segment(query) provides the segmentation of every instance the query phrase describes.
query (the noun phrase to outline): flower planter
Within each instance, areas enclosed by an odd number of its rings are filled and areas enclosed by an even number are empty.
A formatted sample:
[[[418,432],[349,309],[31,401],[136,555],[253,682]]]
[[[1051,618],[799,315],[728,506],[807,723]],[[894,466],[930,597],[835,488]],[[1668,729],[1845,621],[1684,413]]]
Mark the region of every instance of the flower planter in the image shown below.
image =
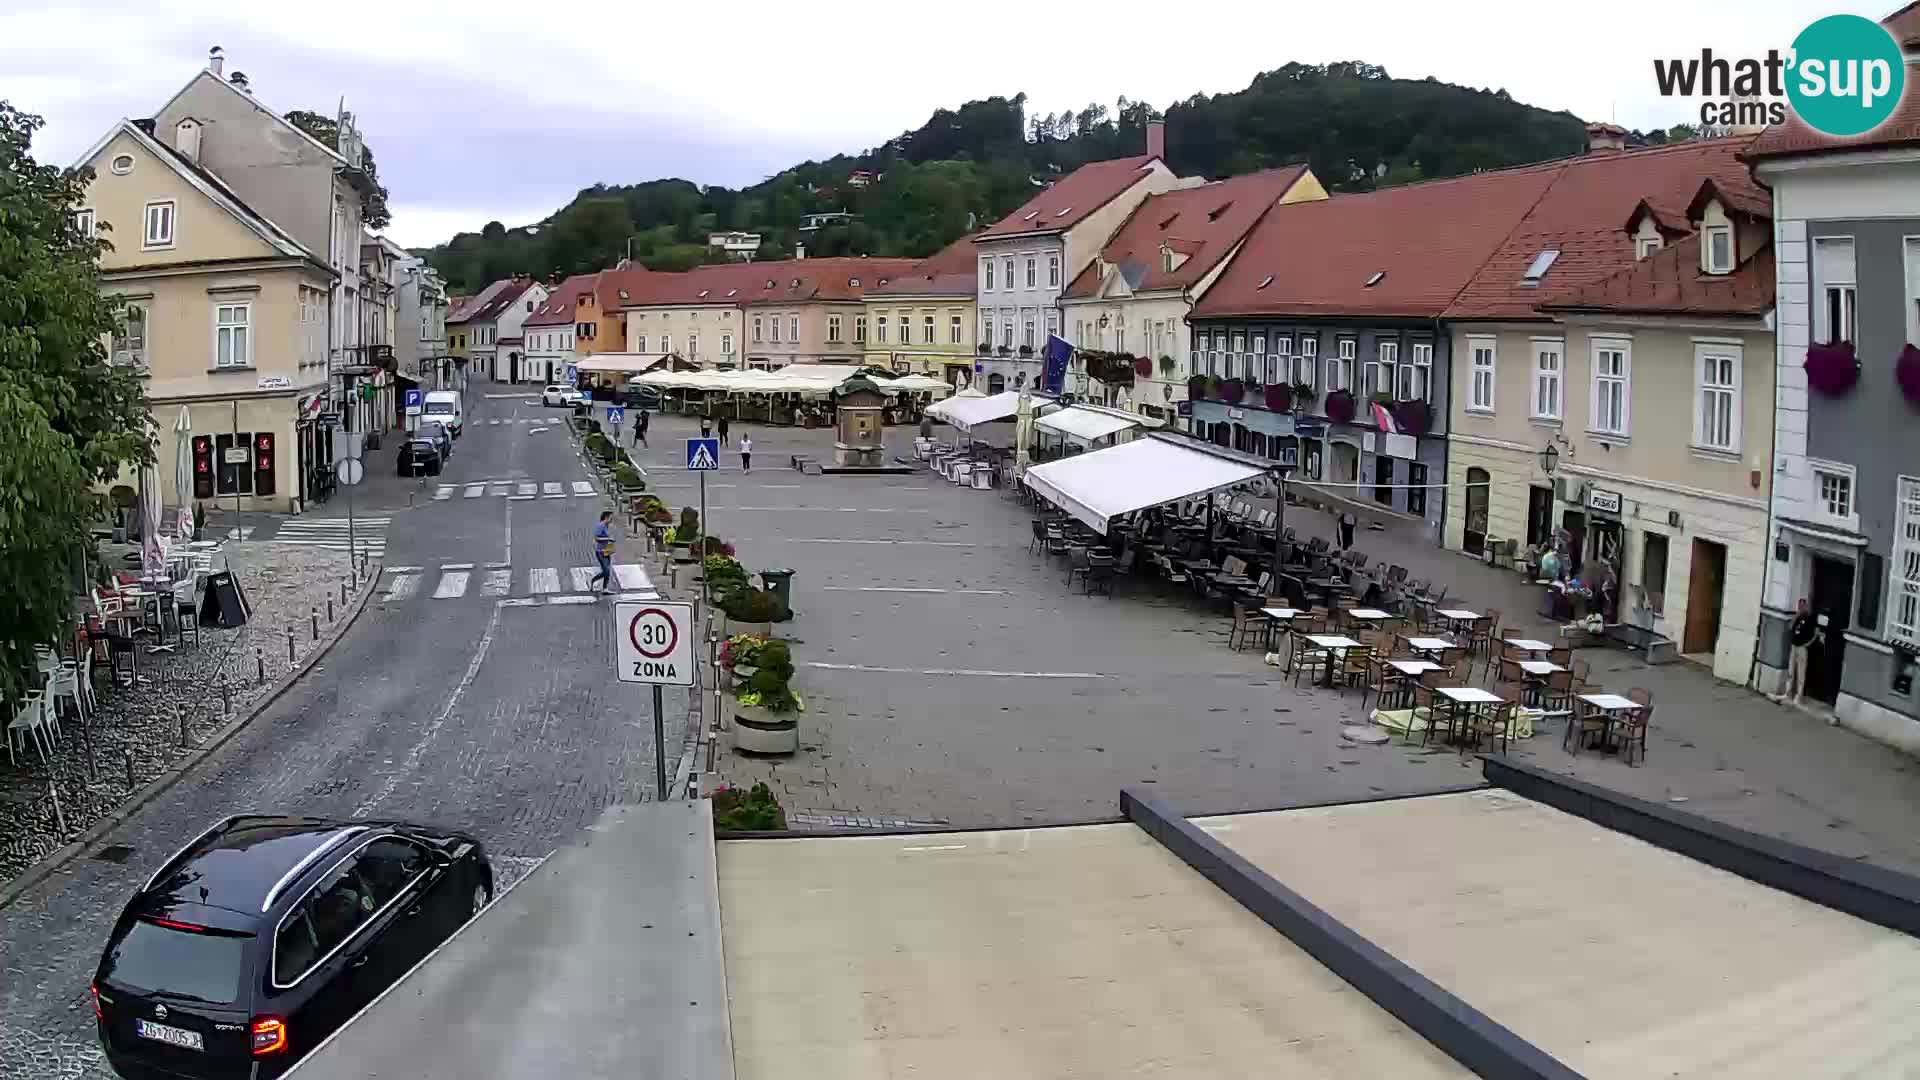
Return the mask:
[[[1222,400],[1229,404],[1239,404],[1245,397],[1245,385],[1240,379],[1226,379],[1219,384],[1219,394]]]
[[[1210,381],[1206,375],[1194,375],[1189,378],[1187,385],[1188,395],[1191,400],[1205,400],[1209,395]]]
[[[1909,344],[1904,347],[1895,363],[1895,377],[1903,395],[1909,405],[1920,407],[1920,347]]]
[[[1860,365],[1852,344],[1843,342],[1834,344],[1813,345],[1808,348],[1804,366],[1810,388],[1827,396],[1840,396],[1849,391],[1859,379]]]
[[[1342,390],[1329,393],[1325,400],[1325,411],[1329,420],[1339,423],[1347,423],[1353,420],[1355,404],[1353,396],[1349,391]]]
[[[1293,392],[1291,387],[1284,385],[1268,385],[1264,391],[1264,400],[1266,408],[1270,411],[1281,412],[1289,410],[1292,404]]]
[[[1431,421],[1431,409],[1427,402],[1421,400],[1414,399],[1396,402],[1390,410],[1396,425],[1404,434],[1419,435],[1429,432]]]
[[[756,706],[744,706],[734,702],[733,707],[733,728],[735,749],[748,753],[778,755],[796,753],[799,748],[797,712],[774,713]]]
[[[1153,363],[1149,358],[1142,356],[1136,358],[1133,362],[1133,367],[1135,374],[1138,378],[1150,378],[1153,372]]]
[[[773,624],[769,622],[743,622],[728,616],[726,620],[726,632],[729,637],[740,634],[751,634],[771,639],[774,635]]]
[[[758,670],[757,666],[745,664],[737,664],[730,668],[720,668],[724,676],[723,690],[735,691],[745,686],[747,682]]]

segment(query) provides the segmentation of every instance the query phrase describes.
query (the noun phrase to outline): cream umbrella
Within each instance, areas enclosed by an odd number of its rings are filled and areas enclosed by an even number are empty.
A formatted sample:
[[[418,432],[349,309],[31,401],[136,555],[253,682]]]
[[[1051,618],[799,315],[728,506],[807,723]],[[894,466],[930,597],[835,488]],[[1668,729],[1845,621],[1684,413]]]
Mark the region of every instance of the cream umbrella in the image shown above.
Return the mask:
[[[1018,399],[1015,420],[1016,459],[1015,472],[1016,478],[1023,477],[1029,464],[1029,443],[1033,433],[1035,417],[1031,395],[1023,392]]]
[[[182,536],[191,538],[192,507],[194,499],[191,436],[192,428],[190,412],[188,406],[181,406],[174,427],[176,443],[176,453],[174,465],[174,478],[177,502],[184,526],[179,531]]]

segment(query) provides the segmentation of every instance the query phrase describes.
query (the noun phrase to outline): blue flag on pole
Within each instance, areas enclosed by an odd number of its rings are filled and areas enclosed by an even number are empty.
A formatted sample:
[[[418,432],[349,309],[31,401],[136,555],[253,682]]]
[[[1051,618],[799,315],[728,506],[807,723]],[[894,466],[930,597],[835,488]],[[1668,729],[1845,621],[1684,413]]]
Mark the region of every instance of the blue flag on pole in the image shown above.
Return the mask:
[[[1072,346],[1059,336],[1050,334],[1043,351],[1044,365],[1042,382],[1044,392],[1058,394],[1062,392],[1072,350]]]

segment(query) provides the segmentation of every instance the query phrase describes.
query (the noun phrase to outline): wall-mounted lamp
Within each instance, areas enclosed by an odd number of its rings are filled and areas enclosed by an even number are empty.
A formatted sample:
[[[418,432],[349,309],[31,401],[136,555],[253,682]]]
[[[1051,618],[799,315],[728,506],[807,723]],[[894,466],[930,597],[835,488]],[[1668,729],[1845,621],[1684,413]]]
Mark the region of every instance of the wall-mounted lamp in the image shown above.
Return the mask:
[[[1538,458],[1541,469],[1550,477],[1555,471],[1559,458],[1558,452],[1550,442],[1544,449],[1539,452]]]

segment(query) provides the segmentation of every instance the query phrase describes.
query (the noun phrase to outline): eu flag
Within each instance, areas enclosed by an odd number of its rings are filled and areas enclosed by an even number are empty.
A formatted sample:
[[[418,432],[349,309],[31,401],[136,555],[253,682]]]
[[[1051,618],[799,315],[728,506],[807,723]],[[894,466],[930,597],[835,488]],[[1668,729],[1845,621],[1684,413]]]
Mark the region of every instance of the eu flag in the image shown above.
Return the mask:
[[[1059,336],[1050,334],[1043,351],[1044,365],[1042,384],[1045,392],[1058,395],[1063,391],[1069,360],[1073,350],[1071,345]]]

